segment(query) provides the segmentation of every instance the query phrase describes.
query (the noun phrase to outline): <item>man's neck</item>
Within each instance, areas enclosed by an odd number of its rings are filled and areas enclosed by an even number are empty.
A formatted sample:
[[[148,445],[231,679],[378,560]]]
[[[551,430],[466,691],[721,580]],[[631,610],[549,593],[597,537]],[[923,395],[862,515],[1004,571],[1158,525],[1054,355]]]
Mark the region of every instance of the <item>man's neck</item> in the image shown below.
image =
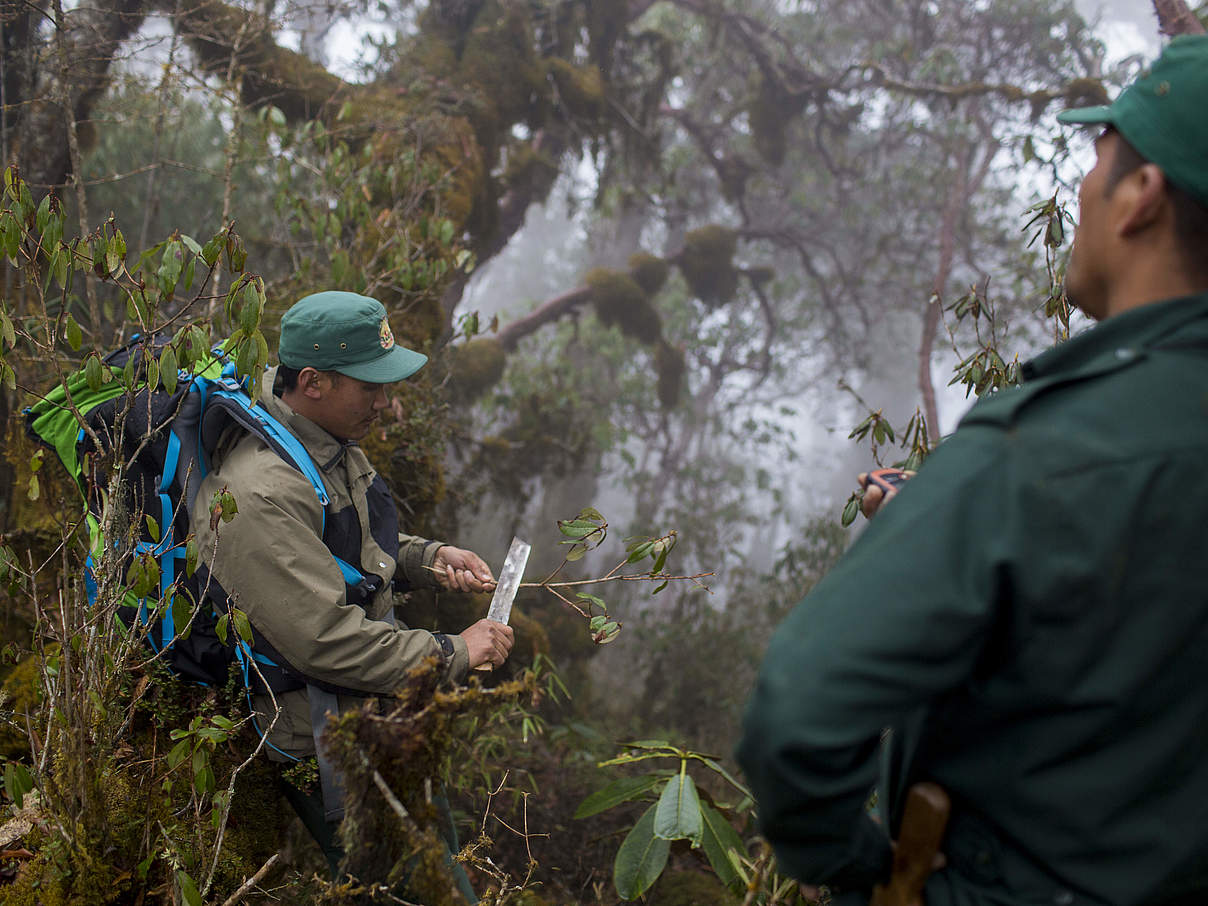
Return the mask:
[[[1162,259],[1148,259],[1153,263],[1149,267],[1138,261],[1126,270],[1113,285],[1105,303],[1103,318],[1109,318],[1129,310],[1172,299],[1208,292],[1208,285],[1203,280],[1192,277],[1181,264]]]

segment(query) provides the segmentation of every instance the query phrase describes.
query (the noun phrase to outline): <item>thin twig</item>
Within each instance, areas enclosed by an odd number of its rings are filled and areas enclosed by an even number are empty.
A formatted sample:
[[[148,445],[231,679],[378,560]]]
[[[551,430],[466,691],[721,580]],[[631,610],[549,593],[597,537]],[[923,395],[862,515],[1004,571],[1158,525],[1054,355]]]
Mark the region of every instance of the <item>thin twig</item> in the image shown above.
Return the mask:
[[[244,896],[264,878],[280,858],[280,853],[274,853],[252,877],[248,879],[229,897],[223,902],[222,906],[232,906],[241,901]]]

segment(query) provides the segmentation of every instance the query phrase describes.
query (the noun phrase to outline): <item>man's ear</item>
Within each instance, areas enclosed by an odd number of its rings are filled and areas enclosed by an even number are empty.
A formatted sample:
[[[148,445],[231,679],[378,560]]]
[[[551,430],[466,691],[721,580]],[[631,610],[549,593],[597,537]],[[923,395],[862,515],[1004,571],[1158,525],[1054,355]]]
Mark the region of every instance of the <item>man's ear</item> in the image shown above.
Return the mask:
[[[1119,225],[1120,236],[1130,237],[1157,224],[1165,214],[1168,203],[1165,174],[1156,164],[1145,163],[1123,178],[1117,188],[1125,205]]]
[[[325,378],[323,374],[315,368],[308,366],[299,371],[297,382],[298,388],[306,398],[317,400],[321,398],[325,389],[323,385]]]

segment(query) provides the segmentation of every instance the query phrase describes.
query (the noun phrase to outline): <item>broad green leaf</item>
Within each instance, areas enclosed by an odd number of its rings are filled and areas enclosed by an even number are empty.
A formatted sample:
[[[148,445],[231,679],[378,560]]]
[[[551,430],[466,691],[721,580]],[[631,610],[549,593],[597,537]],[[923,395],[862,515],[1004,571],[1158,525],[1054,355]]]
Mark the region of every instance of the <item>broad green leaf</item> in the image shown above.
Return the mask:
[[[0,310],[0,334],[3,338],[4,343],[11,348],[15,347],[16,343],[16,337],[14,324],[6,311]]]
[[[701,808],[703,830],[701,840],[701,845],[711,865],[721,881],[733,891],[738,892],[743,885],[743,880],[736,871],[729,854],[732,850],[741,856],[746,854],[746,848],[741,838],[730,823],[724,816],[710,805],[702,803]]]
[[[174,393],[178,383],[179,375],[179,369],[176,352],[170,344],[162,351],[159,362],[161,380],[166,391],[170,394]]]
[[[189,250],[195,255],[202,254],[202,249],[195,239],[187,235],[181,234],[180,239]]]
[[[176,875],[177,883],[180,889],[182,900],[186,906],[203,906],[203,901],[199,892],[195,884],[188,874],[182,870],[177,870]]]
[[[655,835],[668,840],[687,839],[692,841],[693,846],[699,846],[702,830],[702,822],[699,796],[692,777],[682,770],[667,782],[657,805],[654,828]]]
[[[14,802],[18,808],[22,808],[24,796],[33,790],[34,786],[32,776],[26,767],[18,762],[10,761],[5,765],[4,778],[5,791]]]
[[[656,806],[652,805],[641,817],[620,845],[614,864],[614,883],[618,893],[624,900],[631,901],[637,899],[653,885],[665,867],[670,849],[670,841],[654,836],[654,822]]]
[[[160,528],[158,523],[150,514],[146,514],[144,518],[147,526],[148,534],[152,541],[156,543],[160,542]]]
[[[197,568],[199,555],[198,546],[194,537],[190,537],[186,543],[185,570],[186,568],[186,576],[190,578],[195,574]]]
[[[228,633],[228,625],[230,619],[228,615],[224,614],[216,621],[215,631],[219,640],[223,645],[227,645]]]
[[[189,624],[193,609],[192,602],[187,595],[177,594],[172,597],[171,604],[171,611],[176,635],[180,638],[187,638],[191,631]]]
[[[232,608],[232,614],[236,631],[242,640],[250,644],[253,638],[251,624],[246,614],[237,608]]]
[[[66,315],[64,323],[64,336],[73,351],[78,351],[81,347],[83,339],[81,328],[70,313]]]
[[[617,805],[637,798],[652,788],[667,776],[664,774],[647,774],[634,777],[624,777],[614,781],[607,786],[589,795],[577,808],[573,817],[579,819],[593,816]]]

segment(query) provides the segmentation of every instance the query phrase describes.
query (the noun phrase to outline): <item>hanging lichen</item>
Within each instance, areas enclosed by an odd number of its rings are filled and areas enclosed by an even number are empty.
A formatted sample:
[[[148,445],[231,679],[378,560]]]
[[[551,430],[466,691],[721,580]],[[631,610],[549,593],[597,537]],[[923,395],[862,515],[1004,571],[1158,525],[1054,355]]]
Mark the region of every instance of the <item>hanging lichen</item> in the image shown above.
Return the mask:
[[[596,268],[586,274],[585,282],[592,290],[592,303],[601,322],[609,326],[617,326],[624,334],[647,344],[655,343],[661,336],[661,320],[642,287],[626,273],[605,268]]]
[[[661,405],[667,409],[673,408],[678,402],[681,396],[686,365],[684,354],[681,350],[661,340],[655,349],[655,362],[657,377],[657,391]]]
[[[629,275],[644,291],[648,296],[653,297],[663,286],[670,272],[670,265],[663,259],[646,252],[636,252],[628,258]]]
[[[787,126],[801,111],[805,102],[805,95],[793,95],[775,81],[760,77],[755,88],[755,95],[748,109],[748,118],[756,150],[765,161],[775,166],[783,163],[787,150]]]
[[[733,299],[738,285],[738,273],[732,264],[737,246],[737,235],[735,231],[719,225],[710,225],[690,232],[685,236],[684,247],[677,260],[680,269],[693,292],[701,301],[711,306],[719,306],[727,303]]]

